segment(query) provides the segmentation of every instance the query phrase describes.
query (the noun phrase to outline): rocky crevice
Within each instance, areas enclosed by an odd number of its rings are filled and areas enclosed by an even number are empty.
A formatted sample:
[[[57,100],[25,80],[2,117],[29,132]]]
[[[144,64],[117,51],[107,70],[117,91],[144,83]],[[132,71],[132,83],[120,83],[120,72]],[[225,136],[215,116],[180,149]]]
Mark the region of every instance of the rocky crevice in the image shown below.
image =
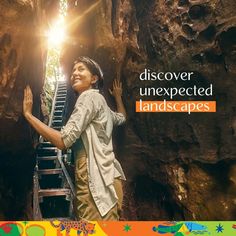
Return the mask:
[[[127,125],[116,136],[116,152],[125,170],[127,177],[126,188],[126,200],[124,204],[124,218],[135,220],[156,220],[160,219],[187,220],[197,219],[202,220],[233,219],[235,215],[235,187],[233,170],[235,163],[235,83],[235,33],[236,21],[234,9],[236,3],[231,0],[167,0],[151,1],[133,0],[119,0],[105,1],[94,2],[80,1],[77,6],[71,1],[68,23],[73,18],[83,16],[83,22],[75,22],[71,36],[74,40],[66,45],[63,60],[63,64],[69,78],[69,65],[77,55],[88,55],[96,59],[101,65],[105,73],[105,88],[110,87],[113,79],[117,77],[122,80],[124,87],[124,100],[129,118]],[[196,84],[200,86],[206,86],[212,83],[214,88],[214,93],[212,99],[217,101],[217,114],[166,114],[162,113],[150,114],[134,113],[134,102],[140,98],[139,87],[144,86],[160,86],[156,80],[152,84],[139,81],[138,76],[145,68],[149,68],[155,71],[194,71],[194,78],[187,86]],[[112,99],[106,94],[109,104],[113,105]],[[81,39],[92,44],[79,44]],[[171,86],[181,86],[177,82],[172,82]],[[82,15],[89,9],[88,18]],[[89,30],[85,25],[90,25]],[[170,86],[168,83],[162,85]],[[216,209],[216,204],[220,210]]]
[[[46,46],[45,33],[49,23],[52,18],[58,11],[58,1],[33,1],[29,0],[23,1],[5,1],[0,2],[0,18],[1,22],[0,33],[0,150],[0,159],[1,163],[0,170],[0,220],[32,219],[31,199],[33,170],[35,165],[34,152],[35,145],[37,144],[37,135],[29,126],[24,119],[22,115],[22,110],[23,90],[28,83],[31,87],[34,95],[34,114],[40,118],[40,95],[44,81],[45,72]]]
[[[125,186],[125,197],[123,218],[130,220],[158,220],[162,219],[185,220],[231,220],[235,218],[235,158],[236,108],[235,104],[236,22],[235,10],[236,4],[234,0],[99,0],[68,0],[68,12],[67,19],[69,40],[64,45],[61,61],[69,83],[69,79],[72,62],[78,55],[89,55],[100,63],[105,75],[105,96],[110,106],[114,108],[114,102],[107,92],[114,78],[121,78],[124,88],[124,100],[129,119],[125,127],[115,130],[115,151],[124,168],[127,178]],[[43,83],[46,56],[45,41],[41,33],[58,10],[58,1],[28,1],[2,1],[0,11],[1,26],[0,31],[0,144],[1,151],[0,192],[0,219],[9,219],[30,218],[30,210],[25,206],[31,189],[31,185],[35,139],[35,135],[22,117],[22,106],[23,90],[26,84],[31,84],[35,97],[35,115],[40,116],[40,95]],[[135,113],[134,102],[140,98],[139,86],[161,86],[157,81],[152,83],[140,81],[138,77],[145,67],[157,71],[193,71],[195,76],[188,85],[196,84],[206,86],[212,83],[214,88],[214,95],[212,99],[217,101],[217,114],[193,114]],[[67,115],[72,110],[74,100],[72,90],[68,106]],[[177,82],[162,84],[162,86],[181,86]]]

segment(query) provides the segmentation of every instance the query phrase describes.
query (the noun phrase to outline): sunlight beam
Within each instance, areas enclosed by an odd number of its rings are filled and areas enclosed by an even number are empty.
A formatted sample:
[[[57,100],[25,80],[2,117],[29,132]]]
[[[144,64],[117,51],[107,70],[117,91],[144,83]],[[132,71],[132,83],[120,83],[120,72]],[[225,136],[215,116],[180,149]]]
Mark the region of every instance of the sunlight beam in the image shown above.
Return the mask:
[[[65,40],[65,27],[64,18],[60,17],[49,29],[48,33],[47,34],[48,41],[48,45],[49,49],[51,47],[60,48],[62,44]]]

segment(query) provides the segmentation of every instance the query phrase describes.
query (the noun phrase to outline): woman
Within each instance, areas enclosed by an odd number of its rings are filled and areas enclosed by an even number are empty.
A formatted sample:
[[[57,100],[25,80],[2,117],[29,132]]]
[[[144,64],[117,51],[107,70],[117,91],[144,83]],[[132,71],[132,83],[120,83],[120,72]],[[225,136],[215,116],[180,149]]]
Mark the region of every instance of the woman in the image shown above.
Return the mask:
[[[118,220],[118,210],[120,209],[123,195],[121,183],[121,179],[125,180],[125,176],[119,163],[114,156],[112,142],[112,133],[113,125],[119,125],[125,122],[126,116],[126,112],[122,100],[122,84],[117,79],[113,83],[113,91],[109,90],[115,99],[118,113],[111,111],[104,98],[99,92],[103,84],[103,74],[99,65],[94,61],[87,57],[79,57],[74,63],[71,78],[71,84],[74,91],[79,95],[72,114],[65,126],[61,131],[54,130],[43,123],[32,115],[32,107],[33,101],[31,89],[28,85],[24,91],[23,113],[28,122],[34,127],[37,132],[60,149],[64,149],[72,147],[75,155],[75,161],[76,215],[78,219],[97,220]]]

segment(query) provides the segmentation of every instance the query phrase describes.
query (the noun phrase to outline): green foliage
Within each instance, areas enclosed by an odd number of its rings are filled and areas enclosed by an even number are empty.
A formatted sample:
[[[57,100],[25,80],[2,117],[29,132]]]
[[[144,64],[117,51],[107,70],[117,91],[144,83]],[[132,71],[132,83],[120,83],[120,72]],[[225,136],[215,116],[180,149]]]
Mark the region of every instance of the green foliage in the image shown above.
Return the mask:
[[[58,49],[54,48],[49,48],[51,49],[48,49],[47,61],[46,68],[46,80],[48,80],[49,81],[51,85],[56,81],[59,75],[59,59],[60,53]]]
[[[53,48],[50,49],[48,49],[47,61],[46,66],[46,76],[44,86],[44,100],[46,104],[47,109],[49,112],[50,114],[51,110],[54,93],[56,82],[59,76],[59,52],[57,49]]]
[[[60,0],[60,13],[63,17],[64,16],[66,15],[67,7],[67,1],[65,0]]]

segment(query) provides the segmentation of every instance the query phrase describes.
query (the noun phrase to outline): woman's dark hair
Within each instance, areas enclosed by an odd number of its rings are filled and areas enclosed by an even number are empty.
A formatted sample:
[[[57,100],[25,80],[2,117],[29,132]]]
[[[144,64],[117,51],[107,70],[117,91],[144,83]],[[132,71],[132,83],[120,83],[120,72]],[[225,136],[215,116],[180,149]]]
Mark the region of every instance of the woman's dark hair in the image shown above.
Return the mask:
[[[85,56],[80,56],[74,61],[74,65],[80,62],[84,64],[88,69],[91,73],[92,75],[96,75],[98,78],[97,82],[93,85],[93,88],[98,89],[99,89],[100,92],[102,92],[103,86],[103,73],[101,68],[97,62],[96,62],[90,58]]]

